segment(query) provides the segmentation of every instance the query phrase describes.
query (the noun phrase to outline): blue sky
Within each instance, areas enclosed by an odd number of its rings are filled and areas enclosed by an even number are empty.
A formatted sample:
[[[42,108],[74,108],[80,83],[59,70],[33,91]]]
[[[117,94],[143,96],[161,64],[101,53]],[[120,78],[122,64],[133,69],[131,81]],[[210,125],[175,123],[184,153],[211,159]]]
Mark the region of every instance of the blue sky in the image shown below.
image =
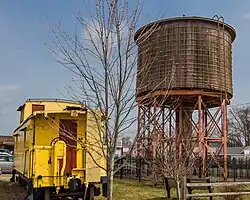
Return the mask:
[[[52,55],[43,43],[49,41],[48,33],[48,29],[54,26],[55,23],[61,20],[65,30],[73,32],[75,27],[74,11],[83,10],[84,0],[55,0],[51,1],[47,0],[40,1],[28,0],[23,1],[17,0],[10,1],[2,0],[0,3],[0,58],[1,62],[0,67],[0,134],[10,134],[18,123],[18,114],[15,109],[28,98],[46,97],[57,98],[63,97],[61,93],[66,93],[64,86],[71,82],[71,74],[57,63]],[[250,81],[249,79],[250,69],[250,53],[249,49],[250,43],[250,1],[248,0],[187,0],[144,0],[143,12],[140,20],[140,24],[145,24],[157,18],[181,16],[184,14],[187,16],[197,16],[212,17],[216,14],[224,17],[226,22],[234,26],[237,31],[237,36],[233,46],[233,72],[234,96],[232,104],[238,104],[250,102],[250,93],[248,89]],[[133,2],[134,0],[128,1]]]

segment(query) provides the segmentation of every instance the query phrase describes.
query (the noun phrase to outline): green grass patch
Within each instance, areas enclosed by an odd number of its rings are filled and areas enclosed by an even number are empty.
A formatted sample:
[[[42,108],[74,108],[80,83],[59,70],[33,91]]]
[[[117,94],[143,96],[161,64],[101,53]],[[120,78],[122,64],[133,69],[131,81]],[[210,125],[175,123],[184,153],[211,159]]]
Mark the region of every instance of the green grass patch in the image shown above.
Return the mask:
[[[163,188],[159,188],[153,187],[149,184],[145,182],[143,182],[139,183],[137,179],[137,181],[129,180],[121,180],[115,179],[114,184],[114,190],[113,197],[114,195],[114,200],[163,200],[167,199],[167,193]],[[99,200],[105,200],[105,198],[101,197],[97,197],[94,199]]]

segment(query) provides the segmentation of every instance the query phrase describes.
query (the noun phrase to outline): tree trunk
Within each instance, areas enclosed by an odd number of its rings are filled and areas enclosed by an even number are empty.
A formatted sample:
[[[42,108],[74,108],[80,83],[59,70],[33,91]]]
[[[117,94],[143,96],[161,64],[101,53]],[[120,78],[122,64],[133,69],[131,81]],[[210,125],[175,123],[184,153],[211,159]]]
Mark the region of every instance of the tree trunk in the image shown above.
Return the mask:
[[[175,195],[177,195],[177,199],[180,200],[181,200],[181,187],[180,182],[178,179],[176,182],[176,188],[177,186],[176,190],[177,194]]]
[[[107,168],[108,172],[107,170],[108,179],[108,183],[107,187],[108,185],[107,192],[107,200],[112,200],[113,198],[113,185],[114,169],[114,155],[111,155],[108,161],[108,170]]]

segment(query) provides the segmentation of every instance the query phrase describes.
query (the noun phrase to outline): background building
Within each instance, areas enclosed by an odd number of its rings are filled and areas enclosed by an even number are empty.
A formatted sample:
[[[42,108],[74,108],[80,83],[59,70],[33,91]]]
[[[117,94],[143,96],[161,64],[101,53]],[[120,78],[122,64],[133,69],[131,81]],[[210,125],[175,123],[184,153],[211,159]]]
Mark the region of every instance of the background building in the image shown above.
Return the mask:
[[[11,136],[0,136],[0,149],[10,149],[8,150],[13,151],[14,149],[14,138]]]

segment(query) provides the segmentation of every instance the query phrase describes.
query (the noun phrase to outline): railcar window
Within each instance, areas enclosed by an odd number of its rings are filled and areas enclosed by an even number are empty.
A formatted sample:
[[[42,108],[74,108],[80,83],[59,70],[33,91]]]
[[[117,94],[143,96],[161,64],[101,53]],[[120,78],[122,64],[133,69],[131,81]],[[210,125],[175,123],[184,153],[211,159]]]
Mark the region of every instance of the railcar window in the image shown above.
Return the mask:
[[[27,135],[27,132],[26,134],[27,129],[25,127],[24,132],[24,148],[26,148],[26,143],[27,137],[26,139]]]
[[[21,110],[20,119],[20,123],[23,121],[24,117],[24,109]]]
[[[45,105],[37,104],[32,104],[32,113],[36,111],[44,111],[45,109]]]
[[[18,147],[18,135],[15,135],[15,141],[16,145],[15,143],[15,148],[17,151]]]

